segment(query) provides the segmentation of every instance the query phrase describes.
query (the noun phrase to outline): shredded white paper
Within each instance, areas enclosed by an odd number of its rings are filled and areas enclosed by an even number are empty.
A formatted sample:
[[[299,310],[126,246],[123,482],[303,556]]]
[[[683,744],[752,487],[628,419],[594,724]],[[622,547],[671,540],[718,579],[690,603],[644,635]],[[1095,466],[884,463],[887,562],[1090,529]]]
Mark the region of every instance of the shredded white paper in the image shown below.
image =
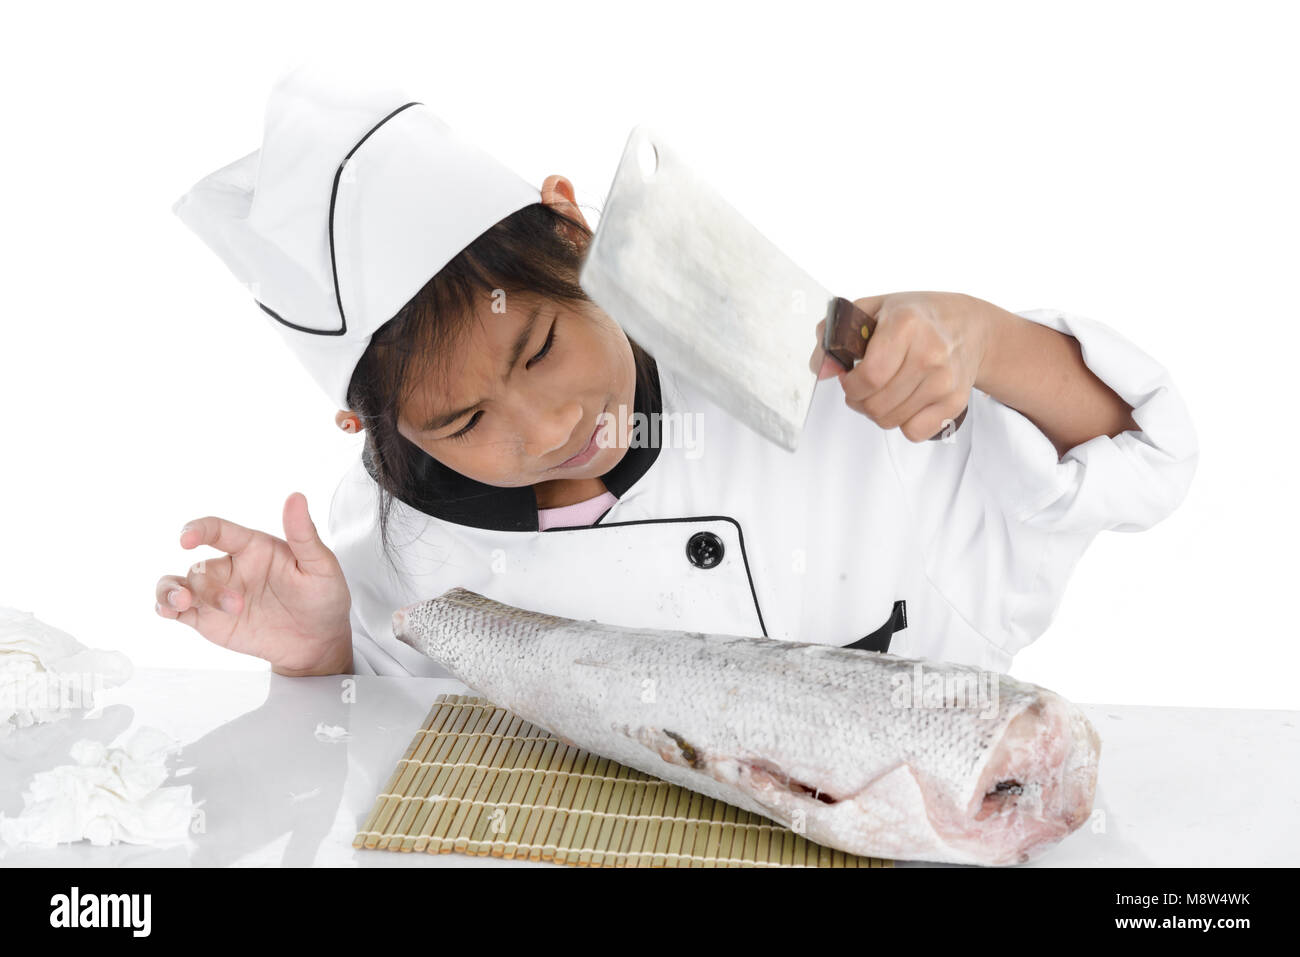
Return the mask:
[[[142,727],[121,747],[109,749],[96,740],[80,740],[71,747],[73,763],[35,774],[23,795],[25,809],[16,817],[0,816],[0,841],[11,846],[31,844],[49,847],[85,839],[96,845],[123,843],[165,846],[186,842],[194,808],[190,786],[160,787],[169,774],[165,766],[168,755],[180,749],[180,744],[158,728]]]
[[[95,692],[124,683],[133,674],[130,660],[119,652],[87,648],[72,636],[39,620],[31,613],[12,608],[0,607],[0,738],[15,729],[68,717],[72,710],[93,709]]]
[[[328,742],[341,741],[346,740],[350,738],[350,734],[344,727],[329,725],[322,722],[317,725],[315,731],[315,737],[319,740]]]

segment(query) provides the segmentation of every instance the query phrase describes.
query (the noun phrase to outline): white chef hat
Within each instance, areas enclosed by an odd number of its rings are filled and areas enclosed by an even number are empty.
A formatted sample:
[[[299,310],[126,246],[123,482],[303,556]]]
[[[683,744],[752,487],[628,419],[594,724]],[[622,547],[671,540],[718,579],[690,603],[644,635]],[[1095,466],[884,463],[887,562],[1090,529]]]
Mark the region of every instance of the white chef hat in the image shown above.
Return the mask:
[[[173,205],[173,211],[228,265],[339,410],[348,408],[346,392],[353,372],[373,333],[396,314],[442,267],[491,226],[521,208],[540,201],[539,190],[468,141],[461,138],[427,108],[397,88],[348,81],[318,64],[294,68],[278,80],[267,103],[262,148],[202,178]]]

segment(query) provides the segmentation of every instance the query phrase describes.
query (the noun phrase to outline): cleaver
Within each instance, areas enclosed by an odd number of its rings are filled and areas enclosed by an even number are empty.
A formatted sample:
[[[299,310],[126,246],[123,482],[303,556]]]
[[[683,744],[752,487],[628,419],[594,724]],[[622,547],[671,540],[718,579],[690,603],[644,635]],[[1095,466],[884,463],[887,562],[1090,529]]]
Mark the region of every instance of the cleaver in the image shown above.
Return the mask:
[[[863,356],[876,321],[843,297],[833,296],[761,234],[700,177],[652,129],[638,125],[629,136],[578,279],[585,293],[651,355],[687,376],[711,401],[769,440],[794,453],[809,412],[818,377],[808,368],[817,324],[825,318],[824,351],[848,370]]]

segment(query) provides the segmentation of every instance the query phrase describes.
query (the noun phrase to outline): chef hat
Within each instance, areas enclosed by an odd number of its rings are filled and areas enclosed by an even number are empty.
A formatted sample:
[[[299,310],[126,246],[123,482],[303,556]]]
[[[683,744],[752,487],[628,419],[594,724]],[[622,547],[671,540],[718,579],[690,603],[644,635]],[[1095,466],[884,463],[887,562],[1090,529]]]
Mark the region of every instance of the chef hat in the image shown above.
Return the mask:
[[[338,409],[348,409],[347,390],[353,371],[375,331],[397,313],[443,266],[494,224],[523,207],[540,201],[539,190],[453,131],[423,104],[390,86],[346,81],[310,63],[282,76],[272,90],[266,109],[262,147],[201,179],[173,205],[173,211],[228,265]]]

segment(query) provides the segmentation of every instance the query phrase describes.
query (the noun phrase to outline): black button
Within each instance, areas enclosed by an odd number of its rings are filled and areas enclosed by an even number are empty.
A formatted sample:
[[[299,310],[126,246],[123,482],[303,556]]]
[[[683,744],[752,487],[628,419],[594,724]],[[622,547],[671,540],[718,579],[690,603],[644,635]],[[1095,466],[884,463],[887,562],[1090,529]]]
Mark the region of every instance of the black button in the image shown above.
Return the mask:
[[[701,531],[692,535],[686,544],[686,554],[691,563],[697,567],[705,569],[714,567],[720,563],[724,554],[724,547],[722,541],[716,534],[706,531]]]

